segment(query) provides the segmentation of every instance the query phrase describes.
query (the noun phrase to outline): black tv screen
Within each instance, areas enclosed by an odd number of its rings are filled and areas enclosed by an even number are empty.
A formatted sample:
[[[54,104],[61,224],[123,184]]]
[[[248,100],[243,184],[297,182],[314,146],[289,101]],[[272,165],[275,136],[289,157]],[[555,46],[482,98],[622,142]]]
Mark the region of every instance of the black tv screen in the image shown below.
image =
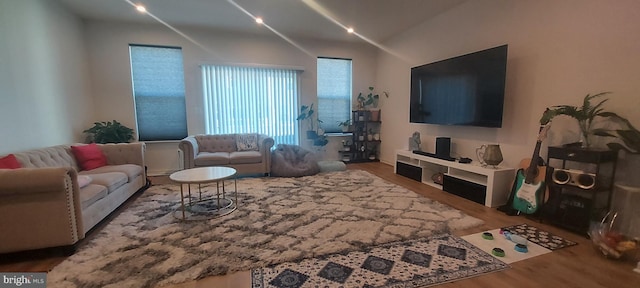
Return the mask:
[[[501,46],[411,68],[410,119],[410,123],[423,123],[445,125],[457,125],[491,127],[501,127],[503,111],[507,57],[507,45]]]

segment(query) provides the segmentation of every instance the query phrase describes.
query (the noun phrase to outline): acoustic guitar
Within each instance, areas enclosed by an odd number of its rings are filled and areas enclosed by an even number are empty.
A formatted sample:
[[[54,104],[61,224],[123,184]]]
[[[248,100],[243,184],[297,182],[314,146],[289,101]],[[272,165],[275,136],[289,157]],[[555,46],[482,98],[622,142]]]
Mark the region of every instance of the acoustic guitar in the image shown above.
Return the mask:
[[[526,214],[532,214],[536,213],[542,204],[546,186],[544,181],[546,173],[546,167],[538,165],[539,152],[541,144],[546,137],[547,132],[551,123],[547,123],[541,130],[538,136],[533,154],[531,159],[523,159],[520,163],[521,168],[517,171],[513,189],[513,200],[512,205],[513,209]]]

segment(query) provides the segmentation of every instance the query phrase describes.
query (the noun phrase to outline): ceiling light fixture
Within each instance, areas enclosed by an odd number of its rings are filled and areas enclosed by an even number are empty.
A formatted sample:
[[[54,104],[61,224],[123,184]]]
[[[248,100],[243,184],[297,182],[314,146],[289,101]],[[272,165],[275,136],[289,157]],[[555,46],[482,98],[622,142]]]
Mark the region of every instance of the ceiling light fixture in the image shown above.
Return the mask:
[[[256,23],[261,24],[263,24],[263,19],[260,17],[256,17],[255,19]]]
[[[146,9],[143,5],[139,4],[135,6],[138,11],[143,13],[146,12]]]
[[[351,34],[354,33],[354,29],[350,27],[348,29],[347,27],[347,32]]]

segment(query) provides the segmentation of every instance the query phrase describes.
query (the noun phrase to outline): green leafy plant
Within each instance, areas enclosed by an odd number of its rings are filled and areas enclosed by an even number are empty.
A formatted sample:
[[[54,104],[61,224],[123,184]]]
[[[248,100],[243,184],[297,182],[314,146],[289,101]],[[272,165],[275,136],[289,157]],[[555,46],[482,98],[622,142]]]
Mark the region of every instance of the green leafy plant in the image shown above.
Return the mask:
[[[324,135],[318,135],[314,140],[313,145],[318,146],[324,146],[328,144],[328,140],[327,136],[323,134]]]
[[[365,108],[370,105],[373,105],[375,109],[376,107],[377,109],[378,99],[379,101],[379,96],[378,94],[374,94],[374,87],[371,86],[367,89],[369,89],[369,94],[365,96],[360,92],[357,98],[357,99],[360,104],[360,108],[364,109]]]
[[[590,145],[590,135],[606,137],[614,137],[622,140],[623,144],[615,142],[606,144],[610,149],[615,150],[622,149],[632,153],[640,153],[640,132],[626,119],[613,112],[604,111],[602,107],[609,99],[604,99],[594,104],[590,102],[597,98],[610,94],[610,92],[602,92],[594,95],[587,94],[583,100],[582,106],[558,105],[547,108],[540,120],[541,124],[545,125],[555,117],[561,115],[565,115],[573,118],[577,120],[579,125],[580,131],[583,141],[583,147],[588,148]],[[605,118],[618,123],[623,127],[620,129],[607,129],[601,128],[595,129],[592,127],[594,120],[598,117]]]
[[[351,125],[351,119],[348,119],[344,121],[336,121],[338,122],[338,126],[347,127]]]
[[[348,132],[349,130],[350,125],[352,124],[351,119],[348,119],[344,121],[337,121],[338,125],[338,126],[342,127],[342,131],[344,132]]]
[[[313,102],[310,106],[305,105],[301,105],[300,112],[296,120],[301,121],[307,121],[308,128],[307,133],[307,138],[312,139],[316,138],[320,134],[324,133],[317,133],[321,130],[320,125],[323,121],[319,119],[315,113],[314,106]]]
[[[612,137],[620,139],[623,143],[614,142],[606,143],[610,150],[624,150],[630,153],[636,154],[640,153],[640,132],[625,118],[621,117],[614,113],[610,113],[614,115],[607,116],[615,118],[621,122],[624,128],[618,129],[594,129],[594,135],[606,137]]]
[[[314,121],[315,110],[314,109],[314,103],[312,103],[312,104],[308,106],[306,105],[302,105],[300,109],[300,112],[296,120],[301,121],[305,121],[305,119],[308,123],[309,131],[316,131]]]
[[[358,104],[358,109],[364,109],[370,106],[375,109],[379,107],[379,102],[380,96],[374,92],[375,88],[371,86],[369,88],[368,86],[369,92],[365,97],[361,91],[359,94],[357,98]],[[389,98],[389,94],[387,91],[383,91],[383,95],[387,98]]]
[[[94,126],[82,132],[88,134],[87,142],[104,143],[121,143],[130,142],[133,138],[133,134],[134,130],[123,125],[114,119],[113,121],[107,122],[94,122]]]

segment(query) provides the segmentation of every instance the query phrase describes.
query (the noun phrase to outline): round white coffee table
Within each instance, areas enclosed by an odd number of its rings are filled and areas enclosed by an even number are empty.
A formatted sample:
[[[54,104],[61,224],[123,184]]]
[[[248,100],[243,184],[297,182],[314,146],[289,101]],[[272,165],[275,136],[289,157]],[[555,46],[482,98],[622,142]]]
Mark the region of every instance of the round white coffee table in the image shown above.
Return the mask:
[[[187,169],[172,173],[169,178],[180,185],[181,201],[181,209],[182,219],[186,221],[187,215],[187,211],[190,215],[195,214],[200,214],[205,216],[205,218],[214,218],[226,215],[236,210],[237,206],[237,184],[235,176],[237,172],[234,168],[224,167],[215,167],[204,167]],[[201,184],[213,183],[216,182],[216,194],[215,198],[210,198],[202,199],[202,193]],[[224,180],[233,179],[234,183],[235,202],[226,197],[225,185]],[[192,203],[191,194],[191,184],[198,184],[198,190],[199,194],[198,201]],[[188,199],[188,205],[185,205],[184,196],[184,186],[187,185]],[[214,211],[207,211],[209,206],[211,208],[213,203],[215,203],[215,207]],[[222,181],[222,198],[220,194],[220,185]]]

